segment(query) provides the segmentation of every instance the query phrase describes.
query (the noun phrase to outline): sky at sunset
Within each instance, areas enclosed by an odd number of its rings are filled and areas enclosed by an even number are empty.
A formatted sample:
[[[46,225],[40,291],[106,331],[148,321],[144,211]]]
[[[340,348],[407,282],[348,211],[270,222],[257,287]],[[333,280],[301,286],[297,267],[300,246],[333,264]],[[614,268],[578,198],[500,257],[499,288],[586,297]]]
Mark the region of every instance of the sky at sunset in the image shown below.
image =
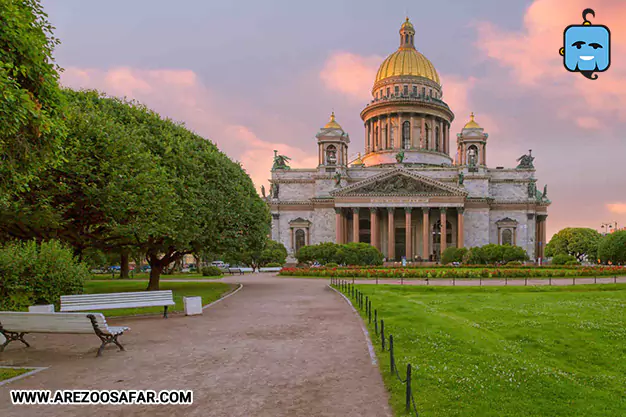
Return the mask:
[[[442,79],[443,97],[457,116],[451,130],[457,134],[472,110],[488,134],[487,165],[514,167],[519,156],[533,149],[539,189],[548,183],[548,195],[553,203],[549,210],[548,236],[569,225],[599,229],[602,222],[617,221],[620,227],[626,226],[626,41],[626,0],[537,0],[341,1],[249,1],[224,2],[200,0],[109,0],[103,3],[80,0],[43,0],[44,7],[62,43],[55,52],[57,62],[63,69],[62,84],[76,88],[96,88],[112,95],[133,98],[215,142],[230,157],[241,162],[258,187],[267,183],[274,149],[292,158],[292,167],[317,167],[316,133],[334,109],[338,121],[351,136],[350,156],[364,150],[364,126],[358,114],[372,96],[370,92],[379,63],[398,48],[400,26],[407,12],[416,29],[415,47],[433,62]],[[584,8],[594,8],[597,18],[589,16],[592,23],[608,25],[612,34],[612,67],[593,81],[565,70],[559,53],[566,25],[581,24]]]

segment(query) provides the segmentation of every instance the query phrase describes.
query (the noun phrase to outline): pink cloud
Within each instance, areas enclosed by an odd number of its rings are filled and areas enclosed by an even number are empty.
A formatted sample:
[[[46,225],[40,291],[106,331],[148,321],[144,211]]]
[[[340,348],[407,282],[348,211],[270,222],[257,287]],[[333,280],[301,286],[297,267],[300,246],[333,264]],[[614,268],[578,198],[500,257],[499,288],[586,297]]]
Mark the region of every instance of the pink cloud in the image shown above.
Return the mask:
[[[362,56],[348,52],[334,52],[326,61],[319,75],[324,84],[329,90],[341,93],[354,100],[362,101],[371,99],[371,92],[377,71],[384,58],[379,56]]]
[[[612,112],[618,114],[621,119],[626,120],[626,58],[626,33],[623,29],[623,23],[626,19],[626,3],[613,0],[597,0],[590,3],[588,0],[535,0],[528,8],[524,17],[524,25],[522,31],[506,31],[488,22],[482,22],[477,26],[478,38],[476,46],[486,58],[494,60],[504,67],[510,68],[514,81],[522,86],[532,89],[541,96],[547,96],[559,99],[562,108],[554,110],[563,118],[576,121],[579,126],[588,129],[598,129],[606,126],[599,121]],[[599,79],[592,82],[578,74],[570,73],[563,67],[562,58],[559,54],[563,39],[563,30],[569,25],[582,23],[582,10],[590,6],[596,10],[596,19],[590,16],[592,23],[607,25],[612,31],[612,66],[607,72],[599,74]],[[578,117],[583,113],[587,113],[587,117]]]
[[[618,203],[612,203],[606,204],[607,209],[612,213],[617,214],[626,214],[626,202],[622,202]]]
[[[222,103],[218,104],[213,94],[199,79],[193,71],[168,69],[148,70],[125,67],[113,68],[106,70],[70,67],[63,72],[61,80],[64,85],[75,88],[97,89],[111,95],[131,98],[139,101],[165,116],[185,123],[187,127],[216,143],[218,147],[232,158],[240,161],[257,186],[267,183],[271,166],[273,150],[278,149],[294,158],[293,166],[317,166],[316,154],[311,155],[298,148],[276,141],[269,141],[259,138],[250,128],[240,125],[225,112],[226,107]]]

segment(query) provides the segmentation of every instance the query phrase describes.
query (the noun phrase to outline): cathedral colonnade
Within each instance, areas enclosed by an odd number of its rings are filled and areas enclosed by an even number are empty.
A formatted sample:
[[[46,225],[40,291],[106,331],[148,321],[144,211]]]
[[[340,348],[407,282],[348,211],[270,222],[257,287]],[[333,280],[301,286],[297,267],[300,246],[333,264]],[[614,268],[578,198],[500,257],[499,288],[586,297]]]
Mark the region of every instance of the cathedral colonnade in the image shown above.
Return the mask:
[[[442,252],[448,247],[464,247],[464,207],[369,207],[341,207],[335,208],[336,228],[336,243],[362,242],[371,244],[381,251],[388,260],[400,260],[403,256],[409,261],[434,261],[439,260]]]

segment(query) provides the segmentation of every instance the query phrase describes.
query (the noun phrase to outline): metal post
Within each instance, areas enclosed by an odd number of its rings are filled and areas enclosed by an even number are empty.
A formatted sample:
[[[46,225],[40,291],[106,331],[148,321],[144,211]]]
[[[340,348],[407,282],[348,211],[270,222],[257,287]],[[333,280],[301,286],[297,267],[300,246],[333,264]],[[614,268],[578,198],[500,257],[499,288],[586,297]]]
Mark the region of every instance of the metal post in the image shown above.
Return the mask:
[[[525,277],[525,286],[527,286],[527,277]]]
[[[453,275],[453,286],[455,286],[455,278]]]
[[[479,286],[482,286],[482,276],[480,276],[479,279]]]
[[[505,275],[505,286],[509,285],[508,284],[508,279]]]
[[[407,365],[407,369],[406,390],[406,409],[407,413],[410,412],[411,404],[412,391],[411,384],[411,380],[412,368],[410,363],[408,364]]]
[[[366,314],[369,314],[369,298],[367,295],[365,298],[366,312]]]
[[[374,312],[374,318],[375,334],[378,335],[378,324],[377,309],[375,309]]]
[[[370,299],[368,306],[368,321],[370,325],[371,323],[372,316],[371,305],[371,301]]]
[[[381,319],[381,333],[382,349],[384,352],[385,348],[385,341],[384,324],[384,320]]]
[[[572,281],[573,281],[572,285],[575,285],[575,277],[576,276],[572,277]]]
[[[595,276],[594,277],[594,284],[598,283],[597,282],[597,280]]]
[[[379,278],[377,274],[376,279],[376,284],[378,285],[379,282]]]
[[[393,341],[393,335],[390,335],[389,338],[389,343],[390,361],[390,365],[391,373],[395,372],[394,371],[395,363],[394,365],[394,360]]]
[[[552,278],[553,277],[549,276],[549,285],[552,286]]]

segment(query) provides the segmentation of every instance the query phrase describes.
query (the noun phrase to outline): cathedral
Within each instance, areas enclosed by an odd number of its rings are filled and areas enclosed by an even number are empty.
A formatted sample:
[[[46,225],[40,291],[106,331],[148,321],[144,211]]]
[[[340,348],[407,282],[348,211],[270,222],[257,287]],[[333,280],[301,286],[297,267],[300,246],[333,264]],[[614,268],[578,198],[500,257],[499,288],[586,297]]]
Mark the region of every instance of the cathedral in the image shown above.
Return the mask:
[[[415,30],[408,18],[400,27],[400,47],[385,59],[379,67],[372,89],[372,99],[360,113],[364,126],[364,153],[351,162],[348,156],[350,138],[333,115],[316,136],[318,147],[318,167],[292,170],[288,164],[289,158],[275,153],[267,199],[272,215],[272,239],[283,243],[289,252],[289,261],[295,261],[294,255],[301,246],[325,242],[365,242],[377,247],[389,261],[436,262],[447,247],[473,247],[491,243],[516,245],[526,249],[530,260],[542,260],[546,241],[546,222],[548,205],[547,186],[542,191],[537,190],[532,152],[519,158],[515,168],[488,167],[487,145],[492,140],[472,115],[451,146],[450,127],[454,114],[445,101],[438,73],[431,62],[414,47]]]

